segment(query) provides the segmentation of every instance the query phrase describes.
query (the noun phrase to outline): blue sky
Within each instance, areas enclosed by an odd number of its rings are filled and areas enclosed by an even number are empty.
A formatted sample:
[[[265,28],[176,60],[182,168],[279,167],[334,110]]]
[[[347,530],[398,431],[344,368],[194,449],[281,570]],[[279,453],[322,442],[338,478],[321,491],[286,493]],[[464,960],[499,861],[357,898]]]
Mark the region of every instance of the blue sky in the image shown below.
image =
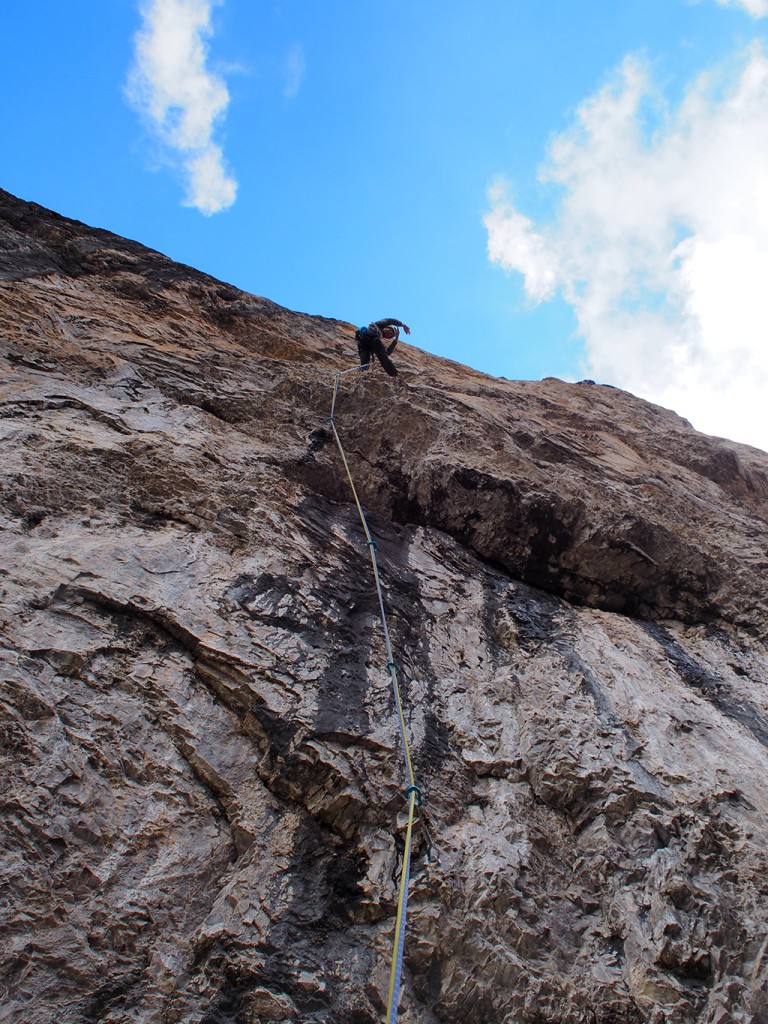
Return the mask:
[[[138,240],[179,260],[294,309],[358,322],[393,315],[411,324],[415,345],[508,378],[594,378],[674,408],[701,429],[768,449],[768,419],[762,410],[768,375],[768,0],[520,0],[347,2],[230,0],[39,0],[5,6],[0,42],[1,187],[59,212]]]

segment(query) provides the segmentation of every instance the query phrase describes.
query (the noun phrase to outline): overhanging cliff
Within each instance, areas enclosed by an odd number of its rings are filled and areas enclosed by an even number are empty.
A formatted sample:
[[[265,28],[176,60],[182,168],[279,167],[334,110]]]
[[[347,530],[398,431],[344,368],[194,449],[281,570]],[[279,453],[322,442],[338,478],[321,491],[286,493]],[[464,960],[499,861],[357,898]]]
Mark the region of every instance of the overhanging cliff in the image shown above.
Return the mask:
[[[0,193],[0,357],[3,367],[0,619],[2,672],[4,993],[0,1018],[22,1022],[315,1021],[361,1024],[380,1020],[386,990],[404,804],[396,726],[367,551],[328,424],[332,375],[355,363],[351,324],[290,312],[129,242]],[[377,370],[344,377],[335,418],[375,533],[395,646],[403,669],[409,733],[435,846],[430,859],[421,835],[414,857],[401,1019],[409,1024],[768,1020],[767,898],[768,656],[766,637],[768,454],[696,433],[677,416],[607,386],[497,380],[400,343],[395,384]]]

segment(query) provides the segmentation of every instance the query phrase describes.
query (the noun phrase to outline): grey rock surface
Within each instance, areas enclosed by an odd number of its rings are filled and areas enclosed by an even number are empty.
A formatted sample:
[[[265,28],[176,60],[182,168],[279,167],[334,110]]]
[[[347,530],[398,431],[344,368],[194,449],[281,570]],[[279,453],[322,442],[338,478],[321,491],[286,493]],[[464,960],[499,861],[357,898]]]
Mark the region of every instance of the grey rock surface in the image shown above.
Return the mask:
[[[119,237],[78,224],[0,192],[0,443],[0,752],[4,782],[0,853],[0,1020],[22,1024],[278,1022],[369,1024],[383,1020],[406,809],[401,750],[368,551],[328,421],[333,374],[355,364],[352,324],[287,311]],[[403,1024],[768,1023],[768,607],[768,454],[696,432],[676,415],[607,386],[493,379],[400,342],[395,383],[377,369],[343,377],[335,417],[376,542],[426,827],[417,827],[400,1014]]]

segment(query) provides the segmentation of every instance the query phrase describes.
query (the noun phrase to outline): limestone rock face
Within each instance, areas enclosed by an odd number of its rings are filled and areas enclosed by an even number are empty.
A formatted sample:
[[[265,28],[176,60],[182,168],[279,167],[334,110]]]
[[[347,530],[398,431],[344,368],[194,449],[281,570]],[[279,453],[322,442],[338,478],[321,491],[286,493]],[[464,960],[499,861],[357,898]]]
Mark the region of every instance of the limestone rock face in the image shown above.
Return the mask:
[[[126,241],[0,193],[0,357],[2,361],[0,541],[0,736],[2,753],[0,1019],[18,1024],[278,1022],[370,1024],[383,1020],[406,809],[403,761],[368,550],[328,422],[333,375],[356,362],[351,324],[290,312]],[[768,1022],[768,606],[768,454],[697,433],[681,418],[610,387],[494,379],[400,343],[395,382],[376,369],[342,376],[334,419],[374,534],[424,817],[416,831],[399,1021],[408,1024]]]

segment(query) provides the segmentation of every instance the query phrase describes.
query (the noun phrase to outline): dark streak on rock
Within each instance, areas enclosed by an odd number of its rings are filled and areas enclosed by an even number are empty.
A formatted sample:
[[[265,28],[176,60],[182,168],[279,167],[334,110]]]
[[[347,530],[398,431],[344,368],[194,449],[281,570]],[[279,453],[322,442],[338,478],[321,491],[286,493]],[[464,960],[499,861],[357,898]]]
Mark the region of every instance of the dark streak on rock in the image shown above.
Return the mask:
[[[751,733],[761,745],[768,747],[768,722],[758,709],[746,699],[736,697],[728,683],[723,679],[713,675],[700,665],[678,644],[660,623],[643,623],[645,630],[663,649],[667,659],[686,685],[696,690],[725,716],[737,722]]]

